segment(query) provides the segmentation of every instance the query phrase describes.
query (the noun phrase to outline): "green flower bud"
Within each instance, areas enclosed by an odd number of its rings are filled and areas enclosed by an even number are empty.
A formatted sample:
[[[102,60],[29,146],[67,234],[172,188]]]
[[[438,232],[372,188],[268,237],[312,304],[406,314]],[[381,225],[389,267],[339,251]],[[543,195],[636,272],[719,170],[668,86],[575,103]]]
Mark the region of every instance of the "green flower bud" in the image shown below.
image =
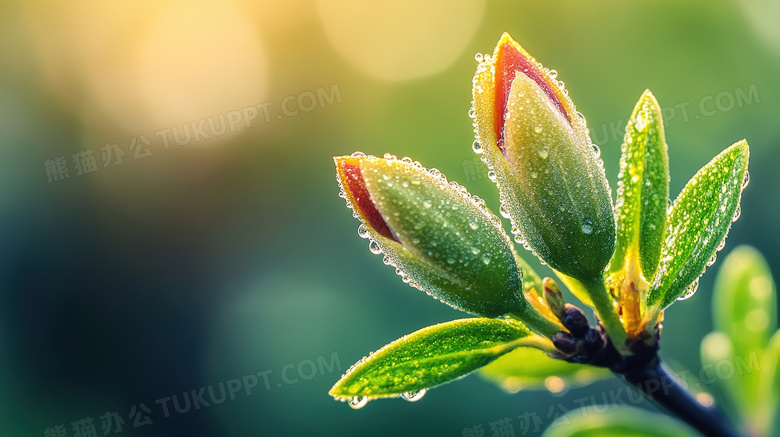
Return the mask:
[[[576,110],[561,82],[555,80],[555,72],[545,69],[505,33],[492,56],[485,56],[474,77],[473,110],[475,129],[481,150],[499,188],[503,214],[511,219],[514,231],[525,246],[556,270],[575,279],[589,281],[602,274],[614,251],[615,239],[615,223],[610,190],[597,147],[592,144],[583,118]]]
[[[483,201],[468,194],[463,186],[450,182],[436,169],[427,170],[408,159],[381,158],[357,155],[334,158],[343,195],[361,223],[359,234],[371,239],[370,248],[374,253],[385,253],[385,263],[396,267],[396,271],[407,283],[460,310],[487,317],[495,317],[511,313],[547,334],[554,334],[561,329],[531,309],[522,292],[522,278],[514,249],[498,218],[487,210]]]

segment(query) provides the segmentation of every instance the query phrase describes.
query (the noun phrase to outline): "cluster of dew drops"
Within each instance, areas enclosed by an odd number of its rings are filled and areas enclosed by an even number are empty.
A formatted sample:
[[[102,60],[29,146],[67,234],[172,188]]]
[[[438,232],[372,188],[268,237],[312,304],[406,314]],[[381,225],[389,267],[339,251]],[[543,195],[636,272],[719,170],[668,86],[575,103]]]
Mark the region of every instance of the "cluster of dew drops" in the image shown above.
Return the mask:
[[[424,397],[427,392],[427,389],[422,389],[418,391],[412,391],[401,394],[400,398],[405,400],[409,402],[416,402],[420,400]],[[354,409],[360,409],[367,405],[370,400],[367,396],[355,396],[347,400],[349,406]],[[345,399],[341,399],[339,400],[345,401]]]
[[[573,127],[582,133],[588,140],[592,149],[599,172],[605,171],[600,148],[590,140],[590,132],[586,125],[585,116],[571,106],[577,117]],[[474,59],[479,63],[477,74],[474,78],[473,83],[478,93],[482,93],[483,89],[477,81],[477,77],[489,67],[492,75],[496,68],[491,64],[492,59],[490,55],[477,53]],[[487,161],[484,152],[483,146],[477,138],[472,144],[472,150],[480,156],[481,160],[488,168],[487,178],[498,185],[497,174]],[[531,246],[522,236],[520,229],[516,226],[512,226],[512,232],[515,242],[522,245],[525,249],[534,252]],[[563,81],[556,80],[558,73],[555,69],[542,68],[556,84],[564,95],[569,96]],[[473,100],[468,115],[472,120],[474,134],[478,139],[479,135],[477,127],[475,102]],[[593,233],[593,223],[583,218],[581,229],[583,233],[588,234]],[[502,199],[499,211],[504,218],[512,219],[506,208],[505,203]],[[549,147],[541,147],[538,151],[540,157],[545,160],[549,155]],[[537,134],[542,132],[542,126],[538,126],[534,129]],[[533,178],[538,177],[538,172],[533,172],[529,175]],[[536,61],[532,58],[532,62]]]
[[[717,247],[715,252],[708,260],[705,268],[683,294],[676,299],[679,300],[684,300],[688,299],[694,295],[698,288],[699,283],[699,279],[704,273],[707,267],[714,265],[717,259],[717,255],[725,246],[726,236]],[[749,185],[750,179],[749,172],[746,171],[741,186],[741,190],[743,190]],[[741,208],[738,201],[736,210],[731,220],[732,223],[737,221],[741,215]]]
[[[454,181],[448,181],[445,175],[439,170],[435,168],[431,168],[426,170],[433,180],[449,187],[450,191],[455,193],[468,202],[478,207],[488,217],[491,224],[496,227],[501,227],[500,220],[494,215],[489,213],[485,201],[478,196],[469,194],[467,188]],[[403,270],[391,256],[385,254],[383,258],[383,264],[395,267],[395,273],[400,276],[403,282],[415,288],[422,289],[412,278],[407,272]],[[369,228],[365,224],[361,223],[358,227],[358,235],[362,238],[369,240],[369,251],[374,254],[379,255],[384,253],[377,241],[372,238]],[[399,161],[412,166],[418,169],[425,169],[419,161],[415,161],[408,157],[404,157],[399,160],[395,155],[385,153],[383,156],[384,159]],[[365,158],[376,158],[372,155],[368,155],[358,151],[351,154],[352,157]],[[341,181],[337,178],[340,190],[339,197],[347,199],[345,191]],[[353,209],[353,217],[360,219],[359,213],[354,210],[350,201],[346,199],[346,204],[349,209]],[[486,253],[483,256],[483,262],[488,265],[491,259],[490,254]],[[470,221],[469,226],[475,231],[479,226],[476,221]]]
[[[367,404],[371,399],[366,396],[354,396],[350,398],[346,398],[334,396],[334,399],[344,402],[346,401],[351,408],[356,409],[360,409],[367,405]],[[410,402],[415,402],[421,400],[427,392],[427,389],[422,389],[417,391],[411,391],[400,394],[400,398]],[[370,357],[376,353],[371,351],[368,356],[364,357],[348,369],[342,377],[341,380],[348,375],[365,362]]]
[[[477,73],[474,78],[473,83],[478,93],[484,92],[481,85],[477,83],[477,77],[489,67],[491,74],[495,72],[491,56],[486,54],[476,53],[475,60],[479,63]],[[481,159],[488,167],[488,178],[497,184],[497,174],[487,161],[484,155],[483,145],[476,138],[472,145],[472,149],[476,154],[481,155]],[[699,278],[705,273],[706,267],[678,299],[685,300],[694,295],[698,288]],[[522,236],[517,226],[513,226],[511,231],[516,242],[523,245],[525,249],[533,252],[532,248]],[[557,84],[564,95],[568,95],[564,82],[556,80],[558,74],[556,70],[544,68],[548,76]],[[581,112],[574,110],[577,117],[576,124],[583,130],[586,137],[590,140],[590,132],[586,125],[585,118]],[[604,166],[599,145],[590,142],[600,171],[604,171]],[[467,116],[472,119],[474,134],[478,139],[479,135],[477,127],[475,102],[473,101]],[[715,252],[708,260],[705,266],[710,267],[716,262],[717,255],[725,246],[725,237],[717,247]],[[647,125],[647,119],[641,115],[635,120],[635,129],[644,130]],[[583,220],[582,231],[587,234],[591,233],[593,229],[592,224],[587,220]],[[504,218],[511,218],[505,207],[503,200],[499,212]],[[741,214],[741,209],[738,202],[736,211],[732,219],[732,223],[738,220]],[[748,186],[750,179],[749,173],[746,172],[741,188],[743,190]],[[540,154],[544,159],[549,152],[545,147]],[[625,141],[630,144],[632,139],[630,136],[626,136]],[[669,210],[673,206],[670,201]]]

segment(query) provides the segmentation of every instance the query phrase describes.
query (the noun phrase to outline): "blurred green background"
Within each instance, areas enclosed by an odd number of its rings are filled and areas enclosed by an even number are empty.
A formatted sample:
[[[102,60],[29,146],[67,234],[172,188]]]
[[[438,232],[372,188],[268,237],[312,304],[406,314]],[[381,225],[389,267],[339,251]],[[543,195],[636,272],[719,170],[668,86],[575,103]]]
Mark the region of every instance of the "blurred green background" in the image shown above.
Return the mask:
[[[356,151],[412,157],[460,182],[497,209],[497,193],[471,149],[473,135],[468,113],[476,53],[489,53],[505,30],[547,67],[557,69],[602,151],[608,176],[614,183],[625,121],[643,89],[650,88],[666,111],[673,197],[696,170],[731,143],[746,137],[751,147],[750,185],[725,250],[746,242],[763,251],[772,267],[780,266],[780,233],[777,229],[780,143],[780,6],[774,1],[495,1],[363,2],[356,0],[110,2],[79,0],[67,3],[6,1],[0,5],[0,342],[0,436],[86,435],[90,418],[98,435],[188,436],[407,435],[460,436],[477,425],[490,437],[492,422],[509,416],[517,435],[535,435],[578,399],[620,385],[615,380],[559,393],[531,392],[509,395],[475,376],[432,390],[421,402],[377,401],[356,412],[326,394],[347,366],[393,339],[427,325],[464,316],[405,285],[368,250],[338,193],[331,156]],[[711,330],[710,299],[714,271],[709,271],[695,296],[667,311],[661,354],[678,367],[698,372],[698,341]],[[518,416],[534,411],[542,421],[524,430]],[[208,406],[193,399],[199,392]]]

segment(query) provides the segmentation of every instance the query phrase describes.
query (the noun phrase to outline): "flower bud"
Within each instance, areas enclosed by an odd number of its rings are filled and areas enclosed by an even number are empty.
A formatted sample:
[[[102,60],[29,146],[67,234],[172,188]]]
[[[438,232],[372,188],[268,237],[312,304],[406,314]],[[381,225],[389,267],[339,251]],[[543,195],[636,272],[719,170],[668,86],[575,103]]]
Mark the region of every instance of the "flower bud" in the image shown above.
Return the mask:
[[[551,312],[560,320],[564,319],[566,314],[564,297],[560,289],[557,284],[552,278],[546,277],[543,281],[543,286],[544,300]]]
[[[499,188],[503,213],[511,219],[513,227],[526,247],[557,271],[580,280],[590,280],[602,273],[614,250],[615,226],[610,190],[597,147],[592,144],[583,118],[576,110],[561,82],[555,80],[556,72],[545,69],[505,33],[492,56],[485,56],[478,67],[474,80],[472,112],[478,144]]]
[[[343,195],[361,223],[360,234],[371,239],[372,252],[386,254],[385,262],[397,268],[396,272],[409,284],[458,309],[483,316],[492,317],[513,313],[523,319],[540,318],[524,298],[522,291],[522,275],[517,263],[516,253],[498,218],[487,210],[483,201],[477,200],[456,183],[449,183],[437,169],[428,170],[408,159],[382,158],[360,155],[334,158]],[[559,327],[548,326],[551,335],[558,331]]]

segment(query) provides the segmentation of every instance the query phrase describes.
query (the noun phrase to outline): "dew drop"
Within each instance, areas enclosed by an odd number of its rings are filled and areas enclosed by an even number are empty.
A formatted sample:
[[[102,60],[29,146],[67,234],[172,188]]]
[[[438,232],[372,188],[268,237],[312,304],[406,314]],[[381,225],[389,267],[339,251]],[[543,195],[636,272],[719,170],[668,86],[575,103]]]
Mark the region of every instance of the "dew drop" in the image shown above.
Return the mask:
[[[484,58],[484,55],[481,53],[477,53],[475,56],[475,60],[478,62],[482,62]]]
[[[474,107],[471,107],[468,113],[469,118],[470,118],[474,119],[476,116],[476,111]]]
[[[483,149],[481,144],[480,144],[478,140],[475,140],[472,145],[472,148],[475,153],[479,154],[483,153]]]
[[[391,265],[392,263],[392,261],[390,257],[386,255],[383,258],[383,263],[386,265]]]
[[[679,300],[684,300],[688,299],[694,295],[698,288],[699,283],[699,279],[697,278],[686,290],[681,296],[676,299]]]
[[[581,224],[581,228],[582,232],[589,235],[592,234],[593,230],[593,223],[586,219],[584,219]]]
[[[397,160],[397,156],[394,155],[389,153],[386,153],[382,156],[386,159],[393,160]]]
[[[482,260],[485,265],[489,265],[491,261],[491,255],[488,253],[484,253],[482,256]]]
[[[644,130],[647,124],[646,120],[640,112],[635,121],[635,128],[638,130]]]
[[[469,221],[469,227],[474,230],[476,230],[478,229],[478,225],[476,220],[473,220]]]
[[[356,151],[351,154],[352,157],[366,157],[366,154],[362,152],[358,151]]]
[[[499,214],[505,218],[510,218],[510,214],[509,213],[506,209],[504,205],[502,204],[499,209]]]
[[[369,236],[369,231],[367,227],[363,224],[361,224],[358,228],[358,235],[362,238],[368,238]]]
[[[549,155],[549,147],[547,146],[543,146],[539,148],[538,152],[539,156],[543,159],[546,159]]]
[[[381,248],[380,247],[376,241],[372,240],[371,240],[369,244],[369,249],[371,253],[376,254],[381,254],[382,252]]]
[[[726,242],[725,238],[724,238],[717,247],[716,250],[717,251],[721,251],[725,246]]]
[[[534,179],[538,177],[538,172],[534,171],[530,172],[530,174],[531,178],[535,178]]]
[[[364,407],[368,402],[368,398],[366,397],[356,397],[358,396],[351,398],[348,403],[351,408],[356,409],[360,409]]]
[[[556,70],[552,69],[548,71],[548,74],[551,79],[555,79],[557,76],[558,72]]]
[[[631,177],[631,181],[632,183],[636,183],[638,180],[638,176],[635,175]]]
[[[426,208],[431,208],[432,206],[432,201],[429,199],[427,199],[423,201],[423,206]]]
[[[422,390],[407,392],[402,394],[401,397],[403,399],[410,402],[415,402],[420,400],[424,397],[428,390],[424,389],[420,389]]]
[[[746,171],[741,187],[743,189],[744,189],[748,186],[750,181],[750,177],[749,172]]]
[[[538,134],[542,133],[543,129],[542,126],[538,125],[534,127],[534,132]]]
[[[495,171],[491,170],[488,173],[488,178],[492,181],[496,181],[497,175]]]
[[[734,222],[738,220],[740,218],[741,214],[741,208],[739,204],[738,204],[735,212],[732,218],[732,222]]]
[[[708,260],[706,264],[708,267],[714,265],[717,259],[717,254],[713,254]]]

